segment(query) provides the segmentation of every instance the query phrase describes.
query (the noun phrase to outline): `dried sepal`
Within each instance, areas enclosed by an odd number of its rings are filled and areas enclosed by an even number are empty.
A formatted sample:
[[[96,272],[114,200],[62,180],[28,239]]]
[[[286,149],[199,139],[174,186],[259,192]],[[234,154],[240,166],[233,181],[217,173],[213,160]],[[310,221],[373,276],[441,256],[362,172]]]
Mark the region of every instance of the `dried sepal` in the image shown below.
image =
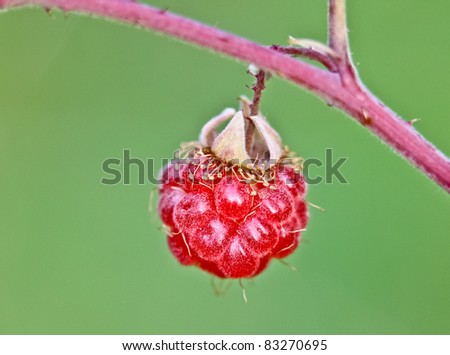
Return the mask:
[[[234,113],[234,109],[225,109],[222,113],[208,121],[203,128],[200,135],[200,143],[206,147],[211,147],[211,151],[219,158],[226,162],[236,165],[242,165],[247,167],[251,165],[258,170],[266,170],[277,163],[286,153],[281,143],[280,135],[272,128],[265,117],[260,113],[250,117],[250,101],[244,97],[241,97],[241,106],[239,111]],[[220,134],[217,133],[217,127],[230,118],[232,119]]]
[[[228,120],[236,114],[236,110],[232,108],[226,108],[218,115],[209,120],[203,127],[200,134],[199,140],[202,145],[206,147],[211,146],[214,140],[218,134],[216,129],[219,125]]]
[[[247,152],[246,145],[246,134],[248,123],[245,118],[242,111],[238,111],[233,117],[229,123],[225,128],[213,141],[211,147],[212,152],[218,157],[227,162],[236,162],[240,163],[249,161],[250,157]]]

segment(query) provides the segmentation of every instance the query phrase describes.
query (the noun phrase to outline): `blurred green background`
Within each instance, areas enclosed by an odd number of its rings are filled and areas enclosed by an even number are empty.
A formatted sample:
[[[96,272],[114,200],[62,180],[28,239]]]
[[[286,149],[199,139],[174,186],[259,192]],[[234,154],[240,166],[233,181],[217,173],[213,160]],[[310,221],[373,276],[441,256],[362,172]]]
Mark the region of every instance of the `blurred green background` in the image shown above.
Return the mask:
[[[108,157],[121,157],[123,149],[129,148],[134,157],[155,159],[158,170],[162,158],[169,158],[180,142],[194,140],[204,122],[227,106],[237,107],[237,95],[252,93],[244,86],[252,82],[243,64],[160,35],[113,22],[54,11],[50,17],[43,9],[27,9],[0,13],[0,333],[67,334],[259,333],[326,333],[333,334],[450,333],[450,208],[448,195],[354,121],[298,87],[274,77],[261,103],[263,111],[291,149],[306,157],[324,158],[326,148],[333,148],[335,156],[350,157],[341,170],[350,184],[322,184],[310,187],[308,200],[325,208],[326,213],[312,208],[310,226],[298,251],[287,260],[299,270],[295,273],[276,261],[252,284],[246,283],[249,305],[243,302],[239,286],[235,283],[224,297],[213,295],[209,276],[198,269],[181,267],[169,253],[158,218],[147,211],[152,185],[138,186],[135,173],[131,185],[103,186],[101,162]],[[446,153],[450,154],[449,66],[450,1],[401,1],[381,0],[377,1],[349,1],[349,22],[352,51],[364,82],[387,104],[407,119],[420,118],[416,128]],[[326,0],[257,1],[184,1],[154,0],[154,4],[266,44],[285,43],[288,35],[326,40]]]

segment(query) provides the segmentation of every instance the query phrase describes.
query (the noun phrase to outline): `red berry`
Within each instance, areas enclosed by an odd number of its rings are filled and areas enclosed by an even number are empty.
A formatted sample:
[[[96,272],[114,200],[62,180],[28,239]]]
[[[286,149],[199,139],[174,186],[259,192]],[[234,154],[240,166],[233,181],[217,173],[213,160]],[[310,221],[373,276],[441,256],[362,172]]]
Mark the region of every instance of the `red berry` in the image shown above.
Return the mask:
[[[290,167],[284,167],[278,172],[276,166],[271,170],[276,177],[269,182],[246,182],[247,172],[236,167],[232,167],[216,170],[210,181],[202,178],[212,173],[211,166],[217,167],[217,158],[209,151],[199,153],[207,159],[194,160],[184,167],[180,166],[183,172],[177,182],[173,177],[176,169],[175,164],[169,164],[163,171],[170,172],[162,182],[160,189],[159,211],[161,218],[170,230],[168,238],[169,248],[182,265],[195,265],[219,277],[226,278],[248,278],[257,275],[266,268],[271,258],[282,258],[290,254],[297,248],[302,229],[306,228],[307,218],[307,211],[304,199],[305,185],[302,175]],[[286,181],[287,174],[292,181]]]
[[[305,200],[306,185],[302,175],[296,168],[301,167],[300,160],[293,159],[282,145],[279,136],[262,115],[250,116],[249,104],[244,99],[242,110],[234,114],[234,110],[228,109],[205,125],[200,136],[200,142],[184,148],[187,158],[174,160],[163,168],[161,175],[160,197],[158,210],[162,220],[168,229],[168,244],[171,251],[182,265],[194,265],[220,278],[251,278],[264,271],[273,258],[283,258],[291,254],[297,248],[302,231],[306,226],[308,218]],[[215,131],[216,127],[232,116],[232,120],[220,134]]]

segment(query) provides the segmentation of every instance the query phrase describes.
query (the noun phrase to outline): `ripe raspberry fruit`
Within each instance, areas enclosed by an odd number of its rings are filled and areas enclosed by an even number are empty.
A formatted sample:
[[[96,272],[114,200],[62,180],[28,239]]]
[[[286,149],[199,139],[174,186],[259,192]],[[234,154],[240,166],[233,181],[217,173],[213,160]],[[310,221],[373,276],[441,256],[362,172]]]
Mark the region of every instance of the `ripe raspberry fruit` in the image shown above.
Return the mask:
[[[278,135],[261,115],[250,116],[248,102],[244,100],[242,109],[238,112],[228,109],[205,125],[200,136],[200,141],[184,147],[185,157],[174,160],[162,169],[158,211],[168,230],[168,244],[171,251],[182,265],[194,265],[221,278],[252,278],[265,270],[272,258],[283,258],[289,255],[297,248],[301,234],[307,223],[307,207],[304,199],[306,186],[300,170],[299,160],[294,158],[282,147]],[[216,134],[215,127],[234,116],[220,135]]]

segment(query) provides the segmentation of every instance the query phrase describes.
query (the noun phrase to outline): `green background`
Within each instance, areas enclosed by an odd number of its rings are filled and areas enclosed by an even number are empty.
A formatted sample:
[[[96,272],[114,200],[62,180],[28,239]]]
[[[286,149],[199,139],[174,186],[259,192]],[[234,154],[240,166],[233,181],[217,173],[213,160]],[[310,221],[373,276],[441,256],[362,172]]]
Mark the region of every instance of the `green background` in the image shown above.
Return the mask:
[[[335,157],[350,157],[341,170],[350,184],[322,184],[309,187],[308,200],[325,208],[326,213],[312,208],[310,226],[298,251],[287,260],[299,270],[295,272],[275,261],[262,275],[246,285],[249,304],[243,302],[239,285],[233,284],[225,296],[214,296],[208,275],[198,269],[182,267],[170,256],[158,218],[147,211],[152,184],[138,185],[135,173],[131,185],[102,186],[102,160],[120,156],[127,147],[135,158],[154,158],[157,171],[163,158],[169,158],[181,142],[195,139],[206,120],[228,106],[237,107],[237,95],[252,93],[244,86],[252,82],[243,64],[160,35],[113,22],[54,11],[50,17],[43,9],[27,9],[0,13],[0,333],[54,334],[219,333],[338,333],[450,333],[450,208],[448,195],[354,121],[298,87],[277,78],[270,81],[261,107],[290,148],[304,157],[324,158],[326,148],[333,148]],[[349,1],[349,22],[352,52],[363,80],[383,101],[407,119],[420,118],[416,128],[448,155],[450,151],[449,129],[450,55],[449,1],[377,1]],[[288,35],[326,40],[326,0],[258,1],[153,1],[152,3],[266,44],[285,43]]]

